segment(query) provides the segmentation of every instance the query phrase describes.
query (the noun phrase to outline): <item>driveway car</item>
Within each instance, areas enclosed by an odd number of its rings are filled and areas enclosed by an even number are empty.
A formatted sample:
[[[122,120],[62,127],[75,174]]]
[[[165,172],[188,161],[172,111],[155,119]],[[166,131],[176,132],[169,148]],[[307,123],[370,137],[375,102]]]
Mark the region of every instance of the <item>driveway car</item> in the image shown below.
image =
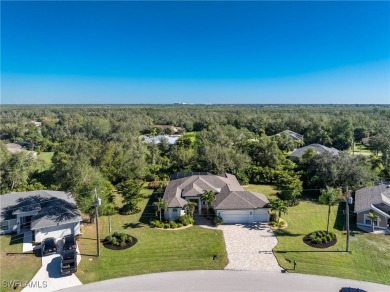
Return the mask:
[[[42,256],[46,256],[47,255],[56,253],[58,249],[55,239],[52,237],[48,238],[46,238],[42,243]]]
[[[76,240],[74,235],[68,235],[64,237],[63,238],[63,243],[64,241],[63,250],[76,250],[77,248]]]
[[[61,264],[60,268],[61,276],[70,275],[73,273],[77,272],[77,254],[76,250],[75,250],[69,249],[71,250],[64,250],[61,255]]]

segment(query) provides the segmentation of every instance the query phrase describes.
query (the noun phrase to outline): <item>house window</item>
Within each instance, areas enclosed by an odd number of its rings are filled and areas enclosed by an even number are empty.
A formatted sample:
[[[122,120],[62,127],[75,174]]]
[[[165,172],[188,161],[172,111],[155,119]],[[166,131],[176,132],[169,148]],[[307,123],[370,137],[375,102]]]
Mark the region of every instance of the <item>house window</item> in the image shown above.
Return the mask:
[[[176,212],[177,212],[177,208],[175,208],[171,211]]]
[[[368,214],[364,214],[364,221],[366,225],[372,225],[372,221],[369,217],[368,219]],[[374,226],[379,226],[379,223],[376,219],[374,222]]]
[[[9,222],[7,221],[2,221],[0,222],[1,224],[1,230],[8,230],[9,228]]]

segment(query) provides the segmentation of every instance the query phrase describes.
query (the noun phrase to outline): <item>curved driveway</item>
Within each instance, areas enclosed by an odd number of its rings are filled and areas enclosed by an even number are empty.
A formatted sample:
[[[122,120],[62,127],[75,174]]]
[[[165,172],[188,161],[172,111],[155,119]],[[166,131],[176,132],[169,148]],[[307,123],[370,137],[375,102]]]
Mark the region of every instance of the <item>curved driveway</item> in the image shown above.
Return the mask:
[[[118,291],[165,291],[169,292],[174,291],[270,291],[274,292],[279,291],[314,291],[318,292],[327,291],[337,292],[342,287],[350,287],[363,289],[367,291],[384,292],[390,292],[390,286],[381,285],[367,282],[328,277],[299,274],[286,274],[278,272],[238,271],[225,271],[195,271],[148,274],[137,276],[108,280],[71,288],[62,291],[76,292],[91,291],[95,292]]]

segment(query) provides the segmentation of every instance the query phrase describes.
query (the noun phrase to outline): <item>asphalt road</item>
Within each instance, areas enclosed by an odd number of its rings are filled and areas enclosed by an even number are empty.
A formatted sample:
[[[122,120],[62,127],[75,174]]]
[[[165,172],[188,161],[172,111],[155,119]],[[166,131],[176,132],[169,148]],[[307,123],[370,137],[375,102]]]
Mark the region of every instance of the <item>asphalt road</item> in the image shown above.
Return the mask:
[[[381,285],[368,282],[358,281],[329,277],[299,274],[274,272],[244,271],[226,271],[197,271],[175,272],[151,274],[114,279],[75,287],[61,291],[77,292],[82,291],[104,292],[109,291],[204,291],[270,291],[274,292],[279,291],[339,291],[341,287],[350,287],[363,289],[367,291],[384,292],[390,292],[390,286]]]

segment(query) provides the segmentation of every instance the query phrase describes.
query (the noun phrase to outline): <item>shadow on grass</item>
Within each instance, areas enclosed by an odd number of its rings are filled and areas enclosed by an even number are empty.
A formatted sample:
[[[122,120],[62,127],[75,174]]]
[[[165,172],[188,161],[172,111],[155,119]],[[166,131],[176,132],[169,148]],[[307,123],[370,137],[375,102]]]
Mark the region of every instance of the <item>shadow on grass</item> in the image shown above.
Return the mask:
[[[152,219],[150,215],[151,214],[155,214],[156,211],[155,210],[153,206],[153,203],[157,201],[159,197],[160,197],[164,194],[163,193],[155,191],[150,195],[150,196],[145,208],[144,209],[141,216],[139,220],[140,222],[141,223],[146,224],[148,225],[151,219]]]
[[[303,253],[346,253],[346,251],[340,250],[306,250],[275,250],[272,252],[277,253],[286,253],[290,252]]]
[[[139,228],[143,227],[143,223],[139,222],[137,223],[127,223],[123,224],[123,228],[125,229],[130,228]]]
[[[10,241],[9,245],[13,245],[23,243],[24,234],[23,233],[21,234],[15,234],[10,237]]]
[[[286,230],[280,229],[279,230],[275,230],[274,232],[276,236],[280,236],[280,237],[284,236],[295,237],[304,236],[304,234],[294,233],[292,233]]]

